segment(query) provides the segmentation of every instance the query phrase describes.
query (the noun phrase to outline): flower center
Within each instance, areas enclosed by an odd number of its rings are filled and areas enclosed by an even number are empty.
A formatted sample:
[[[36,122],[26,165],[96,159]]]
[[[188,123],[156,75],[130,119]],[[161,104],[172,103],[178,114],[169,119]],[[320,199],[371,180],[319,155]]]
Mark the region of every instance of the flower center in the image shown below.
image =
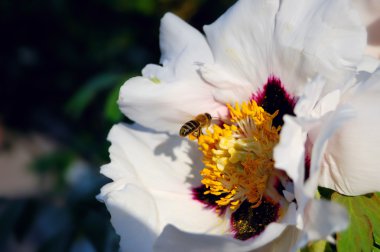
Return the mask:
[[[279,136],[284,114],[294,114],[293,110],[296,102],[296,98],[287,93],[280,80],[274,76],[270,76],[263,88],[252,95],[250,101],[232,106],[227,104],[230,116],[219,125],[206,123],[203,129],[196,128],[198,134],[188,135],[191,140],[197,139],[199,147],[203,154],[204,167],[201,171],[202,185],[193,189],[194,199],[215,210],[220,216],[227,215],[231,223],[231,231],[236,239],[245,240],[260,234],[269,224],[282,218],[287,210],[289,203],[284,191],[292,193],[292,182],[285,172],[279,170],[274,167],[273,152],[274,147],[279,141]]]
[[[267,184],[269,179],[274,171],[274,162],[272,158],[272,151],[279,139],[280,126],[276,127],[272,126],[272,122],[278,112],[271,114],[267,113],[262,107],[258,106],[254,100],[247,103],[237,104],[233,107],[227,104],[230,114],[230,121],[222,126],[214,125],[198,138],[198,142],[200,149],[204,155],[203,161],[205,166],[201,173],[203,178],[201,182],[206,186],[205,194],[211,194],[220,197],[214,202],[220,207],[229,206],[231,210],[237,209],[246,200],[251,204],[253,208],[257,207],[261,204],[264,193],[267,191]]]

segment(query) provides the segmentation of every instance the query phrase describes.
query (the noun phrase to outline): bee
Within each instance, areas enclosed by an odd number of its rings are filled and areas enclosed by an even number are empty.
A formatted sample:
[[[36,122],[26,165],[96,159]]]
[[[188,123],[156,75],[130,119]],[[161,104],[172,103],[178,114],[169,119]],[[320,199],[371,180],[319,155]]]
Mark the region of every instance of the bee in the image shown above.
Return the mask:
[[[203,113],[205,114],[200,114],[195,117],[194,119],[187,122],[180,128],[179,135],[183,137],[185,137],[189,135],[190,134],[195,137],[197,138],[201,135],[202,131],[202,128],[207,127],[210,125],[212,118],[210,114],[208,113]]]

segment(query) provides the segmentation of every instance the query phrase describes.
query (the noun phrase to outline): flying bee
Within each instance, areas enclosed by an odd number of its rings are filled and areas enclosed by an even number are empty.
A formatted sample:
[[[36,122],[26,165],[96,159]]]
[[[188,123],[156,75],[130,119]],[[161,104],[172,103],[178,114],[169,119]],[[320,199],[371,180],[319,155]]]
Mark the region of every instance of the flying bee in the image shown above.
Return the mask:
[[[212,118],[210,114],[208,113],[203,113],[205,114],[200,114],[195,117],[194,119],[187,122],[182,126],[179,132],[179,136],[185,137],[189,135],[190,134],[195,137],[197,138],[201,135],[202,131],[202,128],[207,127],[210,125]]]

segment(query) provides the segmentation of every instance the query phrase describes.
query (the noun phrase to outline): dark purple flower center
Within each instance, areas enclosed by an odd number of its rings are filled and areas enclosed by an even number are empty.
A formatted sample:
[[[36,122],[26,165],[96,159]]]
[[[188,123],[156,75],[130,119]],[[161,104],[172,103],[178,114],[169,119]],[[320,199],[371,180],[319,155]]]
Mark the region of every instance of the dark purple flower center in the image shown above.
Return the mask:
[[[273,125],[277,127],[278,126],[283,125],[284,121],[283,122],[283,117],[285,114],[294,115],[294,108],[296,101],[295,97],[291,96],[285,89],[281,82],[282,81],[276,77],[272,76],[268,78],[267,83],[263,87],[258,93],[253,95],[252,99],[256,101],[259,106],[263,107],[265,111],[272,114],[279,109],[279,114],[275,117],[273,121]]]

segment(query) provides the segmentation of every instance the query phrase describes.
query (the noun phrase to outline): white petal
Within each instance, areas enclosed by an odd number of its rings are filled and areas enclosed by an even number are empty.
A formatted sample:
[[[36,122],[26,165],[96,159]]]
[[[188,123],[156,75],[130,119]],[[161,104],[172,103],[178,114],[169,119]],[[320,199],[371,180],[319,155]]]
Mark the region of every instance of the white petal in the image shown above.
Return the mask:
[[[309,132],[310,138],[316,138],[312,139],[313,145],[311,154],[310,173],[309,178],[306,183],[305,188],[305,192],[309,197],[313,197],[317,189],[319,176],[321,172],[321,165],[324,154],[329,152],[327,151],[325,152],[327,144],[333,134],[342,129],[343,125],[345,124],[355,116],[354,112],[351,108],[342,106],[335,111],[328,114],[321,118],[321,125],[318,129],[314,129],[319,133]]]
[[[274,149],[274,153],[275,167],[278,168],[283,169],[294,182],[303,181],[305,172],[305,150],[304,148],[306,140],[306,133],[293,117],[286,115],[284,118],[284,124],[281,131],[280,137],[280,141]]]
[[[298,208],[298,204],[291,202],[288,207],[286,211],[286,213],[284,217],[280,220],[280,223],[286,224],[290,226],[294,226],[297,224],[296,221]]]
[[[279,145],[274,149],[274,156],[278,167],[284,169],[295,182],[295,196],[300,205],[301,210],[305,199],[303,194],[306,193],[307,196],[312,198],[316,190],[319,176],[322,159],[325,152],[327,142],[336,131],[341,126],[354,116],[352,109],[345,107],[337,107],[340,102],[340,90],[336,90],[327,94],[323,97],[321,97],[325,82],[323,78],[318,76],[313,81],[306,86],[304,93],[296,104],[295,111],[297,118],[291,117],[285,117]],[[311,161],[310,166],[309,178],[305,186],[298,186],[303,184],[304,174],[304,151],[310,152]],[[290,155],[292,158],[288,159],[289,148],[296,151]],[[307,143],[305,138],[298,137],[307,133],[309,143]],[[324,172],[324,177],[328,177],[328,173]],[[300,153],[296,157],[295,153]],[[292,138],[293,134],[296,138]]]
[[[120,91],[120,95],[118,103],[123,113],[131,119],[146,127],[161,131],[167,131],[173,134],[178,134],[180,127],[186,122],[192,119],[197,115],[206,112],[210,113],[214,118],[220,115],[225,116],[227,112],[227,107],[223,104],[217,103],[214,99],[211,90],[205,85],[196,85],[188,81],[179,81],[172,83],[153,84],[147,79],[141,77],[137,77],[129,80],[124,84]]]
[[[327,90],[336,89],[335,85],[341,83],[353,73],[356,65],[360,60],[366,43],[365,28],[360,24],[359,17],[350,8],[348,1],[343,0],[333,1],[322,0],[302,1],[293,0],[273,1],[242,0],[238,2],[212,25],[205,27],[205,31],[217,64],[222,66],[235,76],[246,79],[251,84],[253,92],[266,83],[268,77],[273,74],[280,78],[289,92],[296,95],[300,94],[305,83],[317,73],[322,73],[327,79]]]
[[[331,86],[327,91],[334,89],[350,76],[350,71],[354,70],[356,65],[361,59],[366,42],[366,34],[357,14],[351,8],[349,1],[342,0],[332,1],[324,0],[302,1],[302,5],[298,0],[286,0],[282,2],[278,15],[276,18],[275,38],[278,61],[275,70],[280,71],[280,76],[285,82],[285,84],[290,86],[288,90],[294,90],[296,94],[300,94],[302,90],[300,85],[306,83],[308,77],[312,77],[317,73],[322,74],[327,80],[328,87]]]
[[[245,79],[245,83],[250,83],[251,86],[248,95],[258,89],[261,85],[265,83],[270,73],[268,69],[268,58],[271,52],[274,24],[274,18],[279,6],[278,1],[240,0],[211,25],[204,27],[205,32],[217,64],[228,70],[230,75]]]
[[[363,22],[367,26],[368,38],[368,44],[366,50],[365,50],[367,54],[372,56],[380,60],[380,1],[376,0],[353,0],[353,3],[356,9],[358,10]]]
[[[358,66],[357,72],[358,71],[366,71],[364,72],[372,73],[376,71],[376,70],[380,65],[380,61],[372,57],[368,56],[364,56],[362,60]]]
[[[188,193],[190,186],[197,186],[200,184],[191,184],[194,177],[199,177],[198,173],[203,166],[201,162],[201,154],[197,148],[192,142],[181,139],[180,137],[170,136],[164,133],[155,133],[136,124],[131,126],[127,126],[122,124],[118,124],[112,128],[109,134],[109,139],[112,144],[110,148],[110,153],[111,163],[102,168],[102,173],[114,180],[122,179],[126,179],[128,183],[136,183],[145,187],[175,192]]]
[[[271,223],[260,236],[244,241],[237,240],[231,237],[221,236],[216,236],[201,234],[193,234],[184,232],[170,225],[166,227],[163,232],[159,237],[155,246],[157,252],[175,251],[194,252],[224,252],[237,251],[235,252],[251,251],[261,247],[277,238],[284,230],[286,226],[278,223]]]
[[[304,182],[305,180],[305,148],[307,136],[307,130],[303,124],[303,122],[294,117],[285,115],[284,118],[284,124],[281,132],[279,144],[275,147],[274,151],[275,167],[284,170],[293,182],[294,194],[297,204],[297,211],[293,219],[291,218],[289,224],[295,225],[302,230],[304,227],[304,209],[313,196],[308,196],[305,192]],[[315,193],[316,188],[314,188]]]
[[[126,169],[126,167],[133,167],[129,160],[125,149],[128,142],[125,142],[125,130],[123,125],[120,124],[113,126],[108,136],[108,140],[111,142],[111,146],[109,148],[110,159],[111,161],[110,163],[102,166],[100,172],[104,175],[110,178],[115,181],[122,179],[125,180],[124,184],[130,183],[136,180],[137,176],[135,171],[132,169]]]
[[[210,234],[223,235],[230,232],[230,223],[227,218],[221,217],[214,211],[205,207],[201,202],[193,199],[190,194],[184,195],[185,194],[162,192],[155,189],[152,194],[156,201],[159,213],[160,223],[159,222],[161,231],[166,224],[172,224],[185,231],[197,234]]]
[[[107,197],[108,194],[111,193],[115,191],[119,191],[124,189],[127,183],[127,179],[122,178],[124,179],[119,179],[113,182],[109,183],[105,185],[101,188],[101,193],[96,196],[97,200],[98,200],[104,203],[106,201]]]
[[[219,102],[226,104],[233,104],[236,102],[241,102],[246,101],[250,99],[252,95],[252,88],[251,84],[244,79],[237,76],[233,76],[230,72],[230,69],[224,69],[223,67],[216,64],[205,64],[200,67],[200,72],[202,76],[207,82],[216,87],[213,92],[214,98]]]
[[[293,180],[294,196],[297,202],[298,211],[297,211],[296,215],[290,224],[297,224],[298,227],[303,228],[303,210],[305,206],[310,198],[305,194],[304,190],[305,168],[305,147],[307,136],[307,132],[301,123],[294,117],[286,115],[284,118],[284,124],[281,131],[280,141],[274,149],[274,153],[275,167],[284,170],[291,179]]]
[[[160,31],[160,44],[162,52],[162,56],[161,61],[163,66],[149,64],[142,71],[144,77],[136,77],[129,80],[123,85],[120,91],[118,103],[122,111],[126,116],[144,126],[155,129],[159,131],[167,131],[177,134],[182,124],[196,116],[198,114],[208,112],[214,116],[220,114],[225,115],[227,110],[225,106],[215,101],[212,92],[212,87],[205,83],[199,75],[198,70],[200,63],[208,63],[213,61],[212,55],[208,45],[202,34],[180,19],[172,14],[166,14],[162,20]]]
[[[226,233],[229,228],[229,222],[224,220],[211,210],[206,208],[199,202],[193,199],[192,188],[199,186],[200,180],[199,170],[204,166],[201,162],[200,154],[195,145],[190,145],[188,141],[162,133],[154,133],[138,125],[128,126],[119,124],[113,127],[109,135],[112,145],[110,149],[111,163],[102,167],[102,173],[116,181],[103,187],[101,193],[98,198],[106,203],[112,216],[127,215],[133,214],[133,218],[137,218],[141,225],[146,226],[156,234],[160,233],[164,226],[171,223],[185,231],[197,233],[222,234]],[[126,230],[134,235],[139,229],[133,230],[134,226],[127,227],[122,224],[117,224],[113,222],[113,224],[121,236],[134,244],[141,241],[134,237],[126,239]],[[156,216],[154,221],[146,220],[141,216]],[[141,235],[144,236],[148,229],[141,228]],[[137,195],[132,195],[135,191]]]
[[[160,34],[160,46],[162,55],[160,61],[163,66],[171,69],[174,76],[179,77],[187,77],[192,75],[196,75],[196,71],[193,70],[197,69],[196,63],[202,62],[203,63],[212,62],[213,58],[208,45],[204,37],[201,33],[173,14],[168,13],[161,19]]]
[[[354,6],[358,11],[363,21],[366,25],[370,24],[379,18],[380,18],[380,1],[376,0],[352,0]]]
[[[305,210],[305,225],[304,229],[306,232],[306,239],[301,240],[297,247],[303,247],[307,241],[324,239],[331,234],[341,231],[347,228],[349,221],[347,212],[345,208],[336,203],[330,201],[320,200],[312,200],[307,206]]]
[[[155,249],[158,251],[166,251],[170,250],[177,251],[247,251],[270,251],[270,249],[277,248],[277,249],[281,246],[292,247],[295,243],[295,236],[290,236],[290,232],[285,232],[286,237],[282,238],[284,229],[288,230],[289,225],[295,225],[294,221],[297,208],[295,203],[290,203],[285,216],[281,219],[281,223],[272,223],[266,227],[266,229],[259,235],[251,239],[244,241],[237,240],[231,237],[231,235],[224,235],[214,236],[207,233],[201,234],[187,233],[170,225],[165,228],[155,244]]]
[[[314,202],[313,198],[318,186],[319,169],[325,146],[327,141],[336,130],[348,119],[352,117],[352,111],[345,108],[338,108],[338,110],[333,112],[327,113],[319,120],[306,120],[289,116],[284,116],[284,124],[281,132],[279,144],[274,149],[275,166],[285,170],[294,183],[294,193],[297,203],[297,207],[296,226],[305,232],[301,237],[294,249],[302,247],[310,240],[320,239],[336,231],[334,227],[341,228],[348,223],[343,221],[346,216],[338,215],[342,212],[331,206],[326,206],[326,209],[318,206],[324,203]],[[309,138],[311,133],[310,128],[317,132],[314,141],[314,145],[312,151],[309,177],[305,184],[305,175],[305,159],[306,133],[309,132]],[[321,222],[320,217],[325,221],[324,215],[335,216],[335,219],[328,225],[316,226],[316,223]],[[317,211],[313,208],[318,207]],[[318,211],[318,215],[314,213]],[[338,213],[335,214],[335,209]]]
[[[268,252],[289,251],[293,252],[298,251],[298,248],[294,245],[296,245],[299,239],[302,232],[298,229],[293,226],[288,226],[285,230],[281,235],[281,236],[269,244],[263,247],[256,251],[264,252]]]
[[[374,57],[378,59],[380,59],[380,45],[373,46],[369,45],[371,46],[367,46],[366,50],[366,54],[367,54]]]
[[[322,97],[322,93],[324,88],[326,84],[326,80],[320,75],[317,75],[311,82],[306,85],[303,94],[299,99],[294,109],[295,114],[299,117],[311,119],[314,118],[319,118],[329,112],[335,110],[338,105],[340,101],[340,90],[338,89],[331,92]]]
[[[289,202],[293,201],[295,198],[294,193],[289,192],[289,191],[284,190],[281,192],[283,192],[285,199]]]
[[[154,200],[147,192],[142,189],[132,185],[125,187],[121,190],[111,192],[107,194],[104,201],[111,216],[111,222],[116,232],[120,237],[120,246],[122,251],[139,251],[148,252],[152,251],[153,244],[157,236],[158,231],[156,222],[158,221],[157,211]]]
[[[380,124],[380,115],[378,109],[380,106],[380,71],[377,71],[366,83],[362,84],[363,90],[359,90],[348,102],[356,112],[356,117],[348,122],[330,139],[323,162],[320,183],[323,186],[331,188],[343,194],[350,195],[358,195],[376,191],[380,191],[380,169],[379,171],[380,164],[378,144],[380,140],[380,132],[378,128]]]

